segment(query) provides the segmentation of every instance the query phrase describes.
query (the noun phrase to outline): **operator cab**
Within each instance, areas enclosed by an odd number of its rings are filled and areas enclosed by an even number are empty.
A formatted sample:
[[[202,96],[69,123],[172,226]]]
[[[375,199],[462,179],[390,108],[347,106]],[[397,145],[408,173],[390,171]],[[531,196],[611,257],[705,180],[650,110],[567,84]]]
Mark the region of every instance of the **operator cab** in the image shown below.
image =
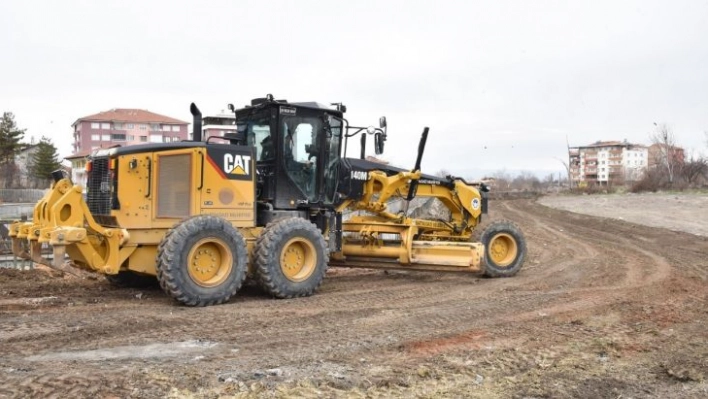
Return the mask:
[[[258,202],[270,204],[273,208],[281,210],[310,209],[314,207],[331,208],[334,203],[337,184],[337,169],[340,159],[343,125],[342,111],[316,103],[289,103],[284,100],[274,100],[271,96],[253,100],[250,106],[235,111],[238,131],[237,136],[245,138],[246,144],[255,147],[258,177]]]

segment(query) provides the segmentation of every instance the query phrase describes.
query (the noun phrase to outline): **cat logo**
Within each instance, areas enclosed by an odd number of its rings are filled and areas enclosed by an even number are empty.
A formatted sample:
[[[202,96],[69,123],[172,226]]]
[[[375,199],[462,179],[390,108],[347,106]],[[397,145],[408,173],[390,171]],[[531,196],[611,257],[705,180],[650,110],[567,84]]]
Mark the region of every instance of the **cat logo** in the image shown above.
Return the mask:
[[[255,156],[253,147],[226,145],[212,145],[207,148],[208,157],[206,159],[219,173],[221,177],[230,180],[253,180],[255,164],[254,163]]]
[[[238,175],[243,176],[250,176],[251,155],[246,155],[225,153],[223,161],[223,169],[226,174]]]

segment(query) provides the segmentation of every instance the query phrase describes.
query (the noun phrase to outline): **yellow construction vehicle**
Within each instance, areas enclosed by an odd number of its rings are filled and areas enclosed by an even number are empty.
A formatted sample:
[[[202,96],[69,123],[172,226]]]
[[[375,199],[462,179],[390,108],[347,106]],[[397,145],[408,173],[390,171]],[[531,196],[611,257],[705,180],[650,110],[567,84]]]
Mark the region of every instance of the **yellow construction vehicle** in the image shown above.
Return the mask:
[[[73,267],[104,274],[113,284],[128,285],[156,277],[162,289],[180,303],[196,307],[228,302],[248,276],[257,280],[266,292],[278,299],[312,295],[322,282],[328,265],[354,267],[473,272],[493,276],[513,276],[522,266],[527,248],[521,231],[510,221],[493,222],[483,230],[477,229],[487,208],[487,187],[450,176],[443,178],[421,174],[420,166],[429,130],[425,129],[421,138],[415,167],[409,171],[365,159],[366,136],[374,136],[374,153],[382,154],[387,136],[386,120],[382,117],[378,127],[352,127],[343,116],[346,109],[342,104],[293,103],[266,96],[241,109],[228,105],[235,114],[238,133],[201,140],[201,113],[193,103],[194,141],[139,145],[96,150],[88,159],[86,188],[74,184],[61,172],[56,172],[51,188],[35,207],[32,222],[15,222],[10,229],[14,255],[56,268]],[[408,215],[408,203],[416,197],[437,198],[451,213],[445,220],[414,219]],[[361,134],[361,158],[346,158],[348,139]],[[53,258],[46,258],[40,253],[43,243],[53,247]],[[397,198],[405,204],[396,211],[390,205]]]

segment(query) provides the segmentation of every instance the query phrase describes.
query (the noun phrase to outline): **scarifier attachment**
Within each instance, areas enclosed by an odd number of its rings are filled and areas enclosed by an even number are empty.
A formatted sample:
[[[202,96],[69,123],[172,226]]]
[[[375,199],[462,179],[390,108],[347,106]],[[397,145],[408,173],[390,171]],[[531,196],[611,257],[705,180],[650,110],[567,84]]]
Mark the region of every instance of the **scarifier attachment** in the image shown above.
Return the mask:
[[[94,220],[82,196],[82,187],[73,185],[69,179],[63,178],[53,183],[51,188],[35,206],[32,222],[15,222],[11,224],[9,234],[12,240],[13,255],[59,270],[73,274],[78,274],[74,269],[65,265],[65,255],[69,254],[76,265],[86,269],[92,269],[107,274],[117,274],[122,261],[129,255],[130,249],[124,248],[122,252],[119,247],[130,238],[126,230],[118,228],[104,228]],[[44,257],[41,252],[44,243],[51,245],[53,254],[51,259]]]

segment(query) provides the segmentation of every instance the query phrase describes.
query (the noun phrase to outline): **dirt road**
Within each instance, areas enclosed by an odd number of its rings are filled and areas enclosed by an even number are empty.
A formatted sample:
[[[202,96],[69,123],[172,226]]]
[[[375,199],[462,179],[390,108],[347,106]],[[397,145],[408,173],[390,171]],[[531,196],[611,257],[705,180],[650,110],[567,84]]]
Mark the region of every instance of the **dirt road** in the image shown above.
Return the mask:
[[[695,398],[708,396],[708,239],[700,236],[550,209],[533,201],[492,202],[493,218],[509,218],[519,223],[528,238],[529,254],[526,265],[515,278],[489,279],[453,274],[391,272],[332,269],[317,295],[302,299],[273,301],[251,287],[226,305],[196,309],[178,306],[157,290],[114,289],[102,280],[55,279],[43,273],[0,270],[0,397],[189,397],[470,397],[531,398],[550,397]]]

